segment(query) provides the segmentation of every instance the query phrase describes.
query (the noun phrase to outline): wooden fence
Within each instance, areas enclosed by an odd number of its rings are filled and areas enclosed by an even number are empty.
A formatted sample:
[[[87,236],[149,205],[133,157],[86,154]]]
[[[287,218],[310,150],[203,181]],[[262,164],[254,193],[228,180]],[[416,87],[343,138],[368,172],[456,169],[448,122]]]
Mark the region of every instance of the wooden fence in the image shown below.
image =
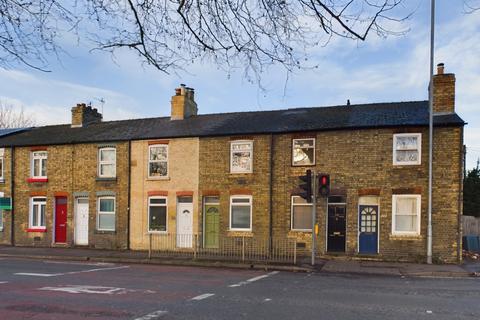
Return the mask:
[[[480,236],[480,218],[478,218],[471,216],[462,216],[462,220],[463,234],[465,236]]]

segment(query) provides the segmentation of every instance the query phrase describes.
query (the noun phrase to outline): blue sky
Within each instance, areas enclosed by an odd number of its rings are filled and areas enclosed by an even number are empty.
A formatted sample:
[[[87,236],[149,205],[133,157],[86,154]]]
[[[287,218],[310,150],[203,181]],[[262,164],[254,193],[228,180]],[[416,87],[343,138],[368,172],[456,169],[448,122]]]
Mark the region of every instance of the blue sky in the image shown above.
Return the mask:
[[[61,56],[61,62],[52,59],[49,73],[44,73],[20,66],[8,69],[0,69],[0,99],[16,106],[23,106],[25,111],[34,116],[38,124],[68,123],[70,119],[70,108],[79,102],[91,102],[100,108],[99,98],[105,99],[103,111],[105,120],[124,119],[141,117],[168,116],[170,109],[170,98],[178,84],[185,83],[196,90],[196,98],[200,113],[212,113],[236,111],[280,109],[284,108],[344,104],[349,99],[354,103],[424,100],[428,98],[427,92],[429,65],[429,0],[405,0],[405,10],[416,10],[412,18],[397,27],[410,30],[405,35],[380,38],[373,34],[364,42],[336,38],[326,46],[312,50],[312,59],[319,64],[319,69],[300,71],[290,74],[286,83],[286,73],[280,68],[273,68],[263,75],[262,82],[266,90],[259,90],[257,84],[246,81],[241,70],[228,76],[213,65],[198,63],[187,68],[188,73],[167,75],[140,63],[136,56],[128,51],[118,52],[114,58],[106,53],[96,52],[90,53],[84,43],[79,45],[65,42],[69,55]],[[469,123],[465,130],[465,142],[468,148],[467,168],[473,167],[480,155],[480,10],[466,15],[462,0],[446,1],[437,1],[437,17],[435,63],[444,62],[446,71],[455,73],[457,78],[457,111],[463,119]]]

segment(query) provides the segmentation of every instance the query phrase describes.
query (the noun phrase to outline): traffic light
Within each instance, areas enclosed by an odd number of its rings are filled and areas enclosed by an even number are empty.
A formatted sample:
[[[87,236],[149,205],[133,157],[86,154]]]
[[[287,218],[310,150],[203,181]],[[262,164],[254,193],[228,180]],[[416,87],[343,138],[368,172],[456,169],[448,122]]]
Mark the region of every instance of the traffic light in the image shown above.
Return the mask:
[[[320,174],[319,177],[319,184],[318,182],[319,190],[319,194],[323,196],[328,196],[330,192],[330,178],[328,174]]]
[[[305,175],[299,177],[299,179],[303,182],[299,184],[299,188],[303,190],[300,192],[299,196],[306,200],[309,203],[313,202],[312,201],[312,172],[311,170],[307,170]]]

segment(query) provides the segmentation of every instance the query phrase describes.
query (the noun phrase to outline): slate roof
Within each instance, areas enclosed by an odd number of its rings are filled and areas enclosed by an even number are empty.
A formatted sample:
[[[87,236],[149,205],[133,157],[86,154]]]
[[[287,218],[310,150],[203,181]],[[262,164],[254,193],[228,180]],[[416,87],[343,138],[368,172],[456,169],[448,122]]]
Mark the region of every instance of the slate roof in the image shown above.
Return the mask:
[[[29,130],[29,128],[11,128],[9,129],[0,129],[0,137],[6,136],[11,134],[16,133],[27,130]]]
[[[103,122],[80,128],[71,128],[69,124],[39,127],[21,133],[0,138],[0,146],[22,146],[104,142],[164,138],[195,137],[260,134],[351,129],[357,129],[408,126],[428,126],[428,101],[414,101],[410,102],[364,104],[358,105],[288,109],[269,111],[243,112],[197,115],[183,120],[172,120],[168,117],[137,119]],[[456,114],[436,115],[434,119],[435,126],[462,126],[466,123]]]

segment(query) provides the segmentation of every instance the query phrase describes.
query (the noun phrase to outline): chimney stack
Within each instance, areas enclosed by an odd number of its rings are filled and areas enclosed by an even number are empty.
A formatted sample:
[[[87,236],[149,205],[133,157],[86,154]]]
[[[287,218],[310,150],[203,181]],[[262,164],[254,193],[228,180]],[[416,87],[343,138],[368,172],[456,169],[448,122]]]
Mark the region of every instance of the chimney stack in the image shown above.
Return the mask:
[[[451,73],[445,73],[445,68],[444,63],[439,63],[437,66],[437,74],[433,78],[434,91],[433,94],[433,109],[434,113],[455,113],[455,74]]]
[[[185,84],[181,84],[180,87],[175,89],[175,94],[171,100],[171,120],[182,120],[189,117],[197,115],[198,110],[197,105],[194,99],[194,89],[185,86]]]
[[[98,112],[99,111],[95,108],[90,107],[92,106],[88,106],[84,103],[80,103],[71,109],[72,117],[72,121],[71,126],[72,128],[81,127],[85,127],[93,123],[97,123],[102,121],[102,114]]]

